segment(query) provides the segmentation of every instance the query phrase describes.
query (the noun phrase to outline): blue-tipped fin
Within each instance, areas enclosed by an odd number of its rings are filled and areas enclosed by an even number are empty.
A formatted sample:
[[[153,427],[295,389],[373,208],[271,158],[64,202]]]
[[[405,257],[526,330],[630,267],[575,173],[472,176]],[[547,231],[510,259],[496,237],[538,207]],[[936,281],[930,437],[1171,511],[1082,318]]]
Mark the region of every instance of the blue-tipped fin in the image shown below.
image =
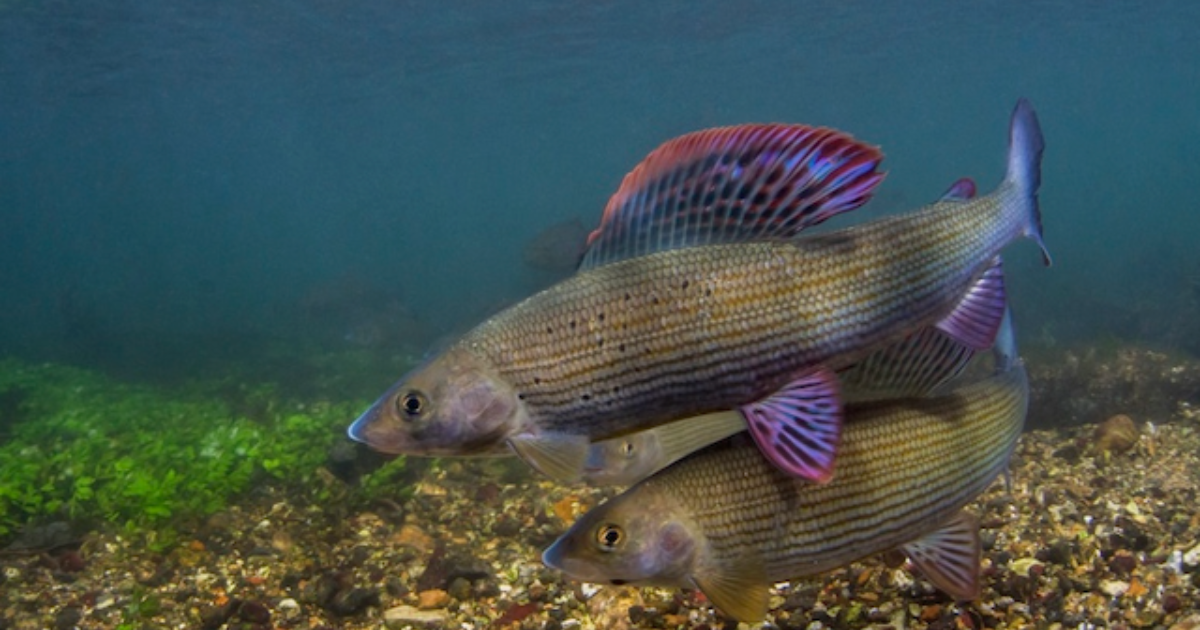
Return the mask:
[[[1052,265],[1052,260],[1044,242],[1042,231],[1042,222],[1038,199],[1038,193],[1041,182],[1041,166],[1045,143],[1037,116],[1030,102],[1022,97],[1017,103],[1011,116],[1006,181],[1015,187],[1019,198],[1025,205],[1025,224],[1023,235],[1033,240],[1040,247],[1045,266]]]
[[[835,455],[840,444],[844,411],[836,373],[822,366],[807,372],[767,398],[741,407],[742,414],[751,433],[760,450],[775,466],[793,476],[822,484],[832,478]]]
[[[919,570],[938,588],[959,601],[972,601],[980,596],[980,568],[981,548],[978,521],[965,512],[961,512],[940,528],[916,541],[902,546],[902,550]]]
[[[994,372],[998,374],[1009,371],[1019,360],[1014,328],[1012,318],[1011,308],[1006,308],[993,346]]]
[[[876,170],[883,156],[879,150],[836,130],[799,125],[749,124],[690,133],[664,143],[628,174],[607,204],[599,226],[591,233],[580,270],[650,253],[695,245],[774,239],[786,239],[837,214],[858,208],[868,200],[884,175]]]
[[[977,281],[971,287],[952,312],[936,324],[936,328],[942,331],[954,339],[974,350],[985,350],[992,347],[1007,308],[1006,294],[1001,259],[997,256]]]

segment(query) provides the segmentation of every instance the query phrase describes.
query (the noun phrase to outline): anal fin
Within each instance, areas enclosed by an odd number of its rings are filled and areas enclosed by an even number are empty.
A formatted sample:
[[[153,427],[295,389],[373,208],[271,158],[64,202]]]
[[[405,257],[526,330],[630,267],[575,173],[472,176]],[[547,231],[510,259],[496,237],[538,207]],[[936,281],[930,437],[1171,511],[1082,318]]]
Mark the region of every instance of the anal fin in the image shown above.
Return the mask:
[[[837,376],[833,371],[822,365],[795,379],[764,400],[742,405],[741,410],[751,434],[763,454],[777,467],[793,476],[820,483],[826,482],[832,478],[835,456],[841,440],[843,411]]]
[[[722,613],[740,622],[749,623],[762,622],[766,616],[769,606],[769,584],[763,576],[761,564],[743,557],[735,566],[719,571],[710,569],[697,572],[690,578],[693,583],[712,603]]]
[[[975,600],[980,594],[980,569],[981,547],[978,521],[965,512],[961,512],[940,528],[911,543],[902,546],[903,551],[926,578],[938,588],[959,601]]]

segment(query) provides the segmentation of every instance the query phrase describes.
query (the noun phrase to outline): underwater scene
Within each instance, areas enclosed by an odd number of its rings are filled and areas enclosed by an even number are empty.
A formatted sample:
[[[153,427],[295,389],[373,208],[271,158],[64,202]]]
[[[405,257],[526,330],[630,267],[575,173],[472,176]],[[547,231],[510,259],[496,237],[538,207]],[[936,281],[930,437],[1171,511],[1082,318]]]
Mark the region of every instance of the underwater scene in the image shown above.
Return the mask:
[[[458,629],[462,630],[1200,628],[1200,215],[1192,186],[1200,181],[1200,5],[1190,2],[661,2],[334,0],[0,0],[0,629]]]

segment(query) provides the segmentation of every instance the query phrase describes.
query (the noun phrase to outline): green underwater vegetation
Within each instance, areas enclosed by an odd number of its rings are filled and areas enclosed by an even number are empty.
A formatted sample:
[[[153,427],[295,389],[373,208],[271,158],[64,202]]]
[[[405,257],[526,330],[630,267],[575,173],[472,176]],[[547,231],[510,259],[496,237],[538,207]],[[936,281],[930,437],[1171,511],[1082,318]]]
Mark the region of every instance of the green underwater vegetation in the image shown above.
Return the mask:
[[[406,462],[400,457],[365,475],[352,488],[334,477],[327,468],[331,449],[346,440],[344,432],[349,421],[366,406],[364,401],[304,401],[286,398],[275,383],[250,384],[234,376],[167,387],[119,382],[93,371],[53,364],[32,364],[0,359],[0,546],[30,525],[65,520],[79,530],[113,526],[157,549],[169,548],[189,526],[220,510],[262,484],[281,487],[310,501],[369,502],[378,499],[397,500],[403,496]]]

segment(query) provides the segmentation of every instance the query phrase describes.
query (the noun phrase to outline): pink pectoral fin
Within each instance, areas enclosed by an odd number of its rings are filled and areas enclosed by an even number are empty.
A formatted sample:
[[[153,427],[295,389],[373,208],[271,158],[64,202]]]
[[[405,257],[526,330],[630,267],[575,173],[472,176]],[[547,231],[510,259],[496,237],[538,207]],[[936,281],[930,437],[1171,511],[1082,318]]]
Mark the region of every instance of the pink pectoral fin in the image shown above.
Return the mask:
[[[820,367],[794,380],[766,399],[742,406],[741,410],[751,433],[762,453],[777,467],[793,476],[820,483],[826,482],[832,478],[835,455],[841,440],[843,411],[836,374],[827,368]]]
[[[936,324],[936,328],[974,350],[984,350],[992,347],[1003,320],[1007,306],[1005,286],[1001,260],[998,256],[979,279],[973,284],[964,297],[950,314]]]
[[[905,545],[901,548],[917,568],[938,588],[960,601],[976,600],[980,592],[980,569],[981,547],[978,522],[968,514],[960,512],[957,516],[937,530],[911,543]]]

